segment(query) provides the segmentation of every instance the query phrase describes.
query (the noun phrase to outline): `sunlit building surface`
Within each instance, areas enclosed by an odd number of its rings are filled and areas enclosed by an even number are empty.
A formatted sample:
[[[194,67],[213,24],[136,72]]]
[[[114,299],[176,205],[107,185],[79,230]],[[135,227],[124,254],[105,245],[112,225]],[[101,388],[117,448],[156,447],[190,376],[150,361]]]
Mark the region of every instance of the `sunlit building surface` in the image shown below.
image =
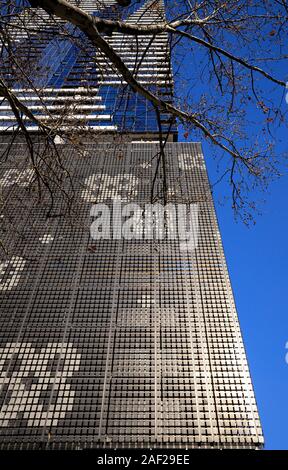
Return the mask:
[[[18,97],[24,101],[41,121],[49,122],[49,118],[59,118],[59,130],[75,127],[79,129],[107,132],[119,131],[123,134],[132,132],[139,134],[148,132],[153,135],[158,133],[157,118],[153,107],[146,99],[131,91],[127,85],[103,55],[97,52],[95,58],[95,47],[86,40],[82,32],[75,32],[75,28],[51,17],[44,11],[28,7],[12,19],[12,27],[15,40],[15,52],[27,65],[26,75],[33,80],[34,87],[28,87],[27,80],[15,82],[15,74],[12,75],[11,59],[4,52],[3,74],[7,82]],[[126,36],[115,32],[110,36],[104,37],[120,56],[131,72],[136,73],[140,84],[148,87],[152,92],[168,101],[172,94],[173,83],[169,55],[170,47],[166,33],[159,34],[155,37],[143,36],[138,41],[132,36]],[[158,2],[153,1],[145,3],[125,19],[128,23],[147,24],[164,20],[164,8],[158,8]],[[80,2],[85,10],[94,16],[112,19],[124,10],[112,0],[100,1],[84,1]],[[0,104],[0,131],[13,130],[17,125],[17,121],[7,103]],[[171,136],[177,133],[175,125],[168,116],[162,113],[161,118],[163,132],[170,130]],[[37,130],[37,125],[27,118],[27,127],[30,131]],[[97,4],[102,4],[101,8],[94,10]],[[73,34],[73,41],[66,37]],[[40,92],[35,93],[35,85]],[[39,27],[39,32],[35,29],[35,25]]]
[[[34,175],[25,144],[17,141],[1,166],[0,183],[4,203],[1,208],[1,238],[0,284],[1,304],[0,327],[1,334],[0,357],[1,384],[0,419],[0,448],[115,448],[119,447],[168,448],[260,448],[263,444],[263,437],[208,180],[200,143],[176,143],[177,129],[164,113],[160,116],[163,132],[170,131],[172,137],[165,147],[165,167],[159,164],[158,125],[155,112],[147,102],[129,92],[100,56],[95,69],[94,60],[88,63],[87,54],[63,40],[61,57],[51,65],[48,58],[56,47],[48,33],[60,26],[44,15],[45,27],[35,42],[37,61],[46,63],[47,81],[41,83],[45,105],[33,92],[17,83],[11,84],[21,98],[40,116],[57,113],[68,97],[70,123],[63,118],[63,126],[77,126],[77,118],[83,127],[97,132],[102,128],[101,143],[86,143],[80,148],[60,142],[57,146],[73,182],[75,208],[68,215],[62,216],[63,195],[56,191],[52,217],[47,217],[50,202],[39,204],[31,188]],[[167,36],[157,36],[139,70],[139,79],[164,98],[173,92]],[[170,236],[166,218],[162,230],[157,232],[158,214],[152,235],[143,218],[152,199],[163,207],[163,180],[166,180],[165,201],[170,204],[178,237]],[[160,21],[164,18],[163,2],[139,2],[126,21],[146,23]],[[114,34],[107,39],[122,55],[132,69],[137,61],[133,40]],[[97,2],[83,1],[79,5],[91,13],[111,18],[118,13],[114,1],[106,1],[96,10]],[[4,101],[0,107],[2,132],[15,125],[9,105]],[[190,216],[189,239],[182,241],[178,230],[185,214]],[[127,208],[134,213],[141,209],[134,232],[127,224]],[[101,237],[95,237],[100,215],[107,223]],[[151,38],[143,36],[138,47],[144,52]],[[113,132],[127,138],[116,145],[111,137]],[[1,156],[7,149],[7,142],[0,143]],[[40,28],[39,17],[30,20]],[[31,11],[25,9],[19,15],[31,15]],[[102,213],[97,212],[96,204],[102,204]],[[24,55],[26,41],[20,37]],[[27,123],[34,132],[35,123]],[[106,70],[101,79],[99,70]]]

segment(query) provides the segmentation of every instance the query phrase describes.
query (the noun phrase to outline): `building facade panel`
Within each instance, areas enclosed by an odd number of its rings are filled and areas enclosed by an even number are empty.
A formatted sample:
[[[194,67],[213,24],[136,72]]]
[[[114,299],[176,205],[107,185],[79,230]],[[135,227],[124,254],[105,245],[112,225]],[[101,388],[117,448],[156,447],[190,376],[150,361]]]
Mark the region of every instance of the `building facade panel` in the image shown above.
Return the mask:
[[[157,144],[138,142],[116,148],[112,144],[86,145],[83,160],[71,146],[58,146],[67,158],[68,168],[75,172],[76,212],[73,217],[47,219],[45,212],[25,196],[30,173],[21,171],[23,147],[17,144],[0,177],[2,188],[11,195],[3,212],[1,239],[10,253],[1,260],[1,379],[2,383],[0,420],[1,446],[6,447],[115,447],[234,447],[256,448],[262,445],[263,438],[214,209],[200,144],[167,144],[166,155],[169,202],[178,210],[180,205],[190,208],[192,235],[189,243],[178,238],[168,240],[168,226],[150,236],[144,225],[135,226],[130,240],[128,228],[122,225],[122,237],[118,232],[120,224],[119,205],[123,209],[132,203],[143,209],[151,203],[150,190],[157,163]],[[104,230],[103,238],[94,240],[96,215],[91,209],[96,202],[105,205],[111,218],[111,234]],[[163,175],[160,170],[156,179],[156,186],[163,186]],[[115,234],[112,230],[113,216],[117,221]],[[127,214],[121,216],[122,223],[128,220]]]
[[[44,10],[31,8],[28,1],[27,6],[18,13],[14,11],[11,27],[7,26],[13,45],[13,51],[7,52],[3,47],[3,76],[18,98],[28,105],[40,121],[48,123],[57,116],[59,131],[80,129],[92,131],[157,134],[159,130],[154,108],[147,100],[128,88],[126,82],[102,53],[93,46],[81,31],[59,19],[49,16]],[[119,56],[138,81],[156,95],[163,98],[172,97],[173,84],[170,61],[170,47],[167,33],[143,36],[139,39],[115,32],[103,37]],[[99,0],[98,2],[85,1],[73,2],[91,15],[107,19],[125,20],[129,24],[148,25],[163,21],[165,14],[163,2],[147,1],[134,4],[128,9],[121,8],[114,0],[108,1]],[[17,121],[6,99],[0,106],[0,132],[11,132],[17,128]],[[23,76],[17,81],[11,72],[14,59],[10,57],[11,53],[17,60],[26,64],[24,72],[28,79],[23,80]],[[164,132],[169,130],[176,140],[177,132],[175,123],[163,112],[161,118],[162,128]],[[37,124],[25,118],[28,130],[36,132],[38,128]]]

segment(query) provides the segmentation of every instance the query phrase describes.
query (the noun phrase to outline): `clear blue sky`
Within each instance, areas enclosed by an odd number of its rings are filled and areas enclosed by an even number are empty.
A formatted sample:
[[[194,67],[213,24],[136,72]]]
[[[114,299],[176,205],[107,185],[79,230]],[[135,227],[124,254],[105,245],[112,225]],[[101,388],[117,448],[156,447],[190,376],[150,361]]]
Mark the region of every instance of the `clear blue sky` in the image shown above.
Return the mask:
[[[288,175],[270,186],[270,194],[266,195],[266,203],[263,208],[263,214],[256,219],[256,225],[247,229],[241,222],[235,223],[232,211],[228,205],[224,206],[217,204],[217,197],[215,193],[216,208],[226,256],[246,350],[265,438],[265,449],[288,449],[288,434],[287,430],[288,414],[288,365],[285,361],[286,350],[284,345],[288,339],[288,312],[287,303],[288,277],[287,273],[288,265],[288,213],[287,206]],[[205,151],[207,164],[211,180],[215,169],[209,162],[209,156]]]
[[[271,184],[269,191],[265,195],[266,203],[262,205],[262,215],[256,217],[255,224],[248,228],[240,221],[235,221],[229,200],[223,205],[220,201],[224,192],[228,192],[227,185],[223,184],[215,187],[213,196],[232,285],[252,379],[265,439],[265,449],[288,449],[288,433],[287,429],[288,417],[288,364],[284,361],[288,350],[284,347],[288,341],[288,307],[287,303],[288,285],[288,182],[288,171],[279,180]],[[214,161],[211,157],[211,147],[202,142],[208,172],[211,184],[219,178]],[[263,197],[263,194],[252,194],[251,198]]]
[[[256,216],[255,223],[248,228],[240,221],[236,222],[231,207],[231,196],[224,205],[219,203],[225,195],[231,195],[227,181],[215,186],[213,195],[237,309],[251,374],[265,439],[265,449],[288,449],[288,365],[285,361],[285,356],[288,351],[284,346],[288,340],[288,307],[287,303],[288,291],[288,164],[283,155],[288,149],[287,142],[288,133],[286,117],[281,128],[274,129],[271,139],[276,145],[276,152],[282,162],[281,169],[284,176],[270,185],[269,192],[263,194],[251,191],[251,200],[265,199],[266,203],[261,206],[262,215]],[[195,52],[195,58],[184,55],[180,73],[187,79],[187,89],[191,87],[191,96],[196,100],[203,93],[209,95],[213,94],[213,82],[209,85],[207,71],[203,80],[195,81],[200,61],[203,57],[200,49]],[[178,137],[180,141],[201,141],[211,184],[216,182],[221,174],[217,173],[215,161],[212,157],[215,153],[215,149],[208,145],[207,140],[191,131],[188,138],[183,138],[183,129]],[[252,104],[247,116],[253,125],[246,128],[247,138],[253,146],[257,133],[261,141],[262,123],[265,118]],[[273,89],[269,83],[257,76],[257,86],[261,87],[266,100],[273,99],[284,112],[288,110],[288,106],[283,99],[283,90]],[[279,62],[272,61],[270,72],[279,79],[287,82],[288,76],[287,60]],[[271,53],[276,57],[278,49],[275,45]],[[178,93],[185,97],[185,91],[178,87]],[[235,50],[240,56],[241,52],[235,43]],[[257,48],[257,54],[261,57],[261,50]],[[215,91],[218,85],[214,83]],[[177,90],[177,76],[175,86]],[[222,96],[218,94],[220,102]]]
[[[240,221],[236,222],[229,199],[223,206],[222,201],[223,193],[229,194],[229,186],[224,183],[215,186],[213,196],[236,304],[257,402],[265,440],[265,449],[288,449],[288,434],[287,430],[288,414],[288,364],[284,361],[288,350],[284,347],[288,341],[288,308],[287,304],[288,282],[288,207],[288,172],[284,170],[284,175],[278,180],[270,185],[269,191],[264,194],[251,193],[251,198],[265,198],[266,202],[261,206],[262,214],[256,217],[255,224],[248,228]],[[210,158],[213,151],[206,143],[202,141],[206,164],[211,184],[219,179],[214,160]],[[278,147],[280,151],[287,148],[285,137]],[[186,141],[180,132],[180,140]],[[278,135],[279,140],[286,136]]]

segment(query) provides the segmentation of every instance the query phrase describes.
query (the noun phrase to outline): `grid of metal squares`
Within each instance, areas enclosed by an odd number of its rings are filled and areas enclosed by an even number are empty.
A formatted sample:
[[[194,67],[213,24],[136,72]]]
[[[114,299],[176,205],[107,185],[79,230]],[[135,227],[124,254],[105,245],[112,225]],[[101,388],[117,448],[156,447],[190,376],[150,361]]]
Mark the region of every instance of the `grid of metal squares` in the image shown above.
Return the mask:
[[[157,164],[157,145],[141,142],[117,147],[107,144],[86,146],[84,159],[66,144],[59,149],[66,158],[66,163],[75,174],[77,217],[46,218],[45,208],[37,204],[29,188],[29,165],[22,160],[25,150],[21,144],[16,144],[0,175],[0,183],[6,200],[1,217],[1,239],[5,247],[0,265],[1,322],[0,367],[1,386],[0,419],[1,446],[5,448],[35,448],[46,446],[54,448],[113,447],[260,447],[263,441],[261,429],[211,195],[200,144],[167,144],[165,149],[168,203],[194,204],[198,212],[197,242],[191,250],[183,250],[180,240],[131,238],[92,240],[90,230],[93,219],[90,215],[91,206],[99,201],[113,207],[113,201],[150,203],[151,187]],[[163,177],[160,170],[156,179],[156,187],[161,188]]]

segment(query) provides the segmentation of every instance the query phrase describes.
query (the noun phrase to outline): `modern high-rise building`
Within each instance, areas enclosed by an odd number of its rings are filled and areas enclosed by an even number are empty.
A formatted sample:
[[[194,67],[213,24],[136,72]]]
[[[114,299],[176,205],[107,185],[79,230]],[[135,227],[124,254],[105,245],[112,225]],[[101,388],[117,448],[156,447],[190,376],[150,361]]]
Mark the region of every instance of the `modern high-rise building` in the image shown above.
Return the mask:
[[[26,23],[31,32],[15,27],[14,46],[20,56],[31,58],[31,75],[37,66],[39,82],[30,87],[11,74],[8,55],[3,66],[6,81],[17,96],[44,122],[59,118],[59,129],[81,129],[82,148],[58,141],[57,148],[73,181],[73,209],[62,215],[63,194],[55,189],[53,216],[47,217],[50,201],[45,191],[41,205],[33,188],[34,171],[25,143],[18,139],[8,151],[8,141],[17,123],[7,100],[0,105],[0,124],[2,133],[0,182],[3,203],[1,207],[0,316],[0,369],[1,385],[0,418],[0,448],[20,449],[45,447],[52,448],[262,448],[263,437],[203,156],[200,143],[177,143],[177,127],[168,115],[161,113],[161,131],[170,136],[163,150],[159,150],[159,125],[155,111],[148,101],[133,93],[101,54],[97,53],[81,33],[40,11],[28,7],[20,10],[10,27]],[[115,33],[105,38],[142,83],[163,99],[174,100],[168,37],[165,33],[136,39]],[[165,19],[164,1],[160,0],[137,2],[124,19],[130,23],[150,24]],[[75,2],[90,14],[114,19],[122,11],[113,0]],[[38,127],[27,119],[27,127],[36,140]],[[73,32],[76,41],[68,40],[63,31]],[[39,156],[44,143],[37,144]]]

